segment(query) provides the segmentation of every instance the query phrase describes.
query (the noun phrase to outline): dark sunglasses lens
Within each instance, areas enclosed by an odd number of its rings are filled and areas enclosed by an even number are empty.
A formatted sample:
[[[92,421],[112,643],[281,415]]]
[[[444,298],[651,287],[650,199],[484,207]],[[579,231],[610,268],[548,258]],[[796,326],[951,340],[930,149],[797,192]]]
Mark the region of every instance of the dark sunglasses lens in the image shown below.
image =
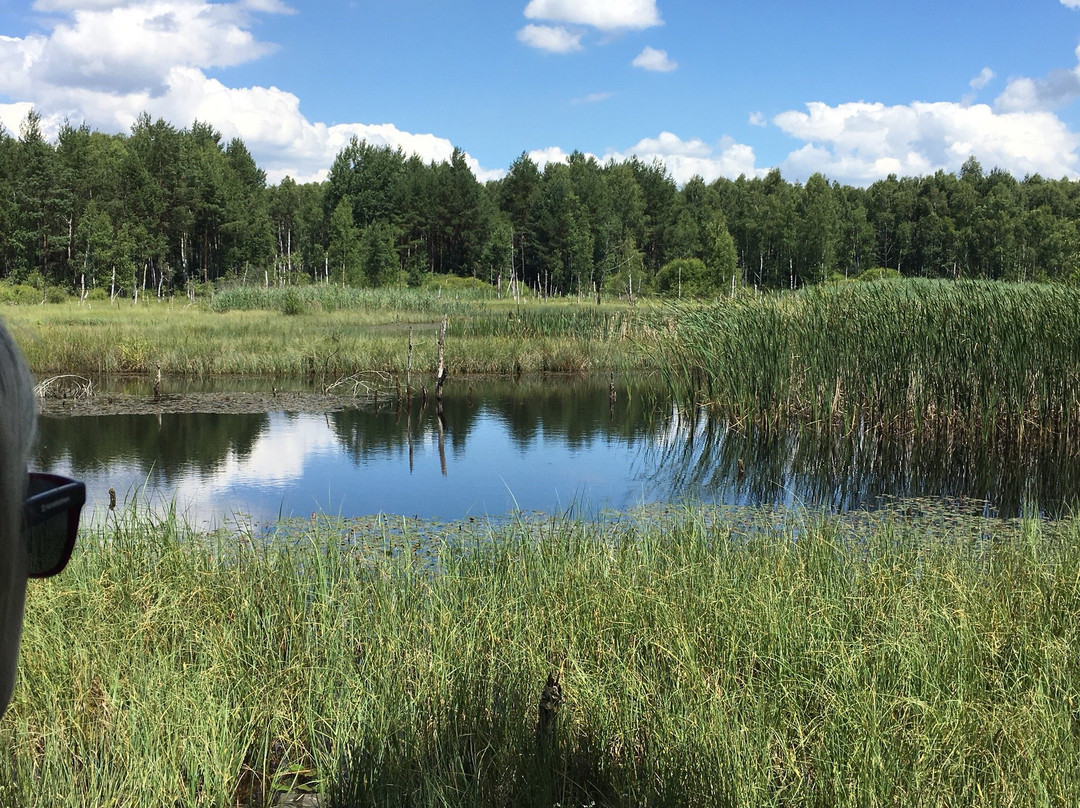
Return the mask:
[[[31,577],[44,577],[58,573],[65,564],[68,544],[68,520],[66,512],[28,529],[28,572]]]
[[[32,504],[28,509],[26,525],[24,529],[28,556],[28,572],[31,577],[48,577],[61,571],[70,557],[78,527],[79,515],[85,500],[85,488],[79,483],[49,475],[31,474],[28,495]]]

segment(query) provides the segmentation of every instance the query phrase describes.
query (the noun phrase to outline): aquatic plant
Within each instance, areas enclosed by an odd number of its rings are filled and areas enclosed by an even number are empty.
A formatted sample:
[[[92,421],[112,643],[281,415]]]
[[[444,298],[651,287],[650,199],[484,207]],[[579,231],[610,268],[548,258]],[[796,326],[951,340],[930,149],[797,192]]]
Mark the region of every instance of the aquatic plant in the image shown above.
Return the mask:
[[[944,428],[982,436],[998,430],[1016,436],[1053,433],[1075,435],[1080,417],[1080,289],[1058,285],[910,280],[846,284],[825,284],[792,294],[748,296],[711,305],[672,307],[664,370],[669,384],[685,402],[702,402],[737,421],[748,419],[760,423],[787,421],[851,427],[861,422],[896,430]]]

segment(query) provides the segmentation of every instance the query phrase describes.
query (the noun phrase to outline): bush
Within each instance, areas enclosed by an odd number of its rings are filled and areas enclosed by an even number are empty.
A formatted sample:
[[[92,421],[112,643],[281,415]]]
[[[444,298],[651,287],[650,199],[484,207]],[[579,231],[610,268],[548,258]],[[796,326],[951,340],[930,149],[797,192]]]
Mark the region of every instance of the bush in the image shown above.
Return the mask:
[[[866,270],[856,277],[858,281],[871,281],[891,279],[899,279],[903,277],[899,271],[894,269],[882,267],[877,267]]]
[[[4,283],[0,285],[0,302],[15,305],[29,305],[40,304],[42,301],[42,293],[40,288],[36,288],[25,283],[11,284]]]
[[[282,314],[289,316],[299,315],[305,312],[305,306],[300,291],[293,287],[287,287],[279,294],[279,309]]]
[[[465,277],[454,275],[438,275],[430,272],[424,278],[422,285],[424,289],[441,289],[454,292],[467,291],[494,295],[495,291],[491,284],[474,277]]]
[[[103,287],[95,287],[88,291],[86,298],[89,301],[109,301],[109,292]]]
[[[685,258],[671,261],[664,265],[657,274],[654,282],[657,293],[667,296],[692,297],[714,297],[718,291],[718,279],[714,273],[710,273],[704,262],[696,258]]]
[[[71,299],[74,295],[66,287],[48,286],[46,289],[46,302],[51,303],[61,303]]]
[[[53,303],[63,302],[71,298],[72,294],[66,288],[54,286],[46,286],[44,294],[44,300],[41,286],[22,283],[12,284],[0,283],[0,302],[16,305],[36,305],[44,302]]]

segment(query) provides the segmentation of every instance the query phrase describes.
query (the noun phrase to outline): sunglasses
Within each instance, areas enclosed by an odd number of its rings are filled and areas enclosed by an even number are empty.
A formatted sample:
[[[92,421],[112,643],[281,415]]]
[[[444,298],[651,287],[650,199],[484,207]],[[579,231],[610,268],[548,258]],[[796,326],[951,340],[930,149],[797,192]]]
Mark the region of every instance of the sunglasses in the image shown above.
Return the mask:
[[[58,573],[66,566],[73,550],[78,529],[80,512],[86,500],[85,484],[60,475],[30,472],[27,496],[24,505],[23,533],[28,552],[28,576],[36,578],[48,577]]]

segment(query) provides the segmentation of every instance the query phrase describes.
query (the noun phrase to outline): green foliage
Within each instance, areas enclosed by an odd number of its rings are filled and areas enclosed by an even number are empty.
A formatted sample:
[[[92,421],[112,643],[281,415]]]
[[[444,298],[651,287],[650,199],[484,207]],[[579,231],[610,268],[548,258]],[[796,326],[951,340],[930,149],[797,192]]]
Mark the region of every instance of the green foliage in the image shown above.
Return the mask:
[[[426,273],[481,277],[495,285],[518,282],[545,295],[630,294],[631,277],[643,289],[673,259],[700,259],[727,289],[735,278],[757,289],[794,289],[839,275],[850,278],[879,266],[910,276],[1076,282],[1080,275],[1080,197],[1075,180],[1018,179],[998,169],[985,172],[973,157],[955,174],[882,179],[865,188],[844,187],[815,173],[804,184],[787,182],[776,169],[761,177],[706,181],[692,176],[680,190],[663,164],[629,160],[602,164],[579,152],[540,168],[523,153],[503,178],[485,185],[478,182],[460,148],[439,164],[354,138],[334,159],[327,182],[299,184],[288,177],[272,188],[241,139],[227,141],[209,123],[196,121],[186,130],[142,114],[127,135],[108,135],[64,124],[54,144],[44,140],[40,117],[31,111],[16,138],[0,131],[0,279],[18,283],[39,272],[49,286],[71,289],[119,284],[130,299],[136,286],[168,296],[195,281],[207,284],[232,276],[296,285],[300,278],[357,285],[418,284]],[[639,254],[640,268],[626,264],[629,244]]]
[[[697,509],[589,522],[566,519],[433,526],[410,519],[315,519],[281,523],[258,537],[242,530],[200,534],[178,520],[119,508],[83,531],[70,566],[55,583],[31,583],[15,695],[1,728],[0,798],[26,808],[90,805],[190,806],[260,805],[289,790],[315,792],[331,805],[533,806],[902,805],[992,806],[1078,803],[1080,746],[1075,728],[1080,560],[1077,525],[889,512],[820,520],[797,512]],[[562,698],[549,730],[537,733],[537,705],[549,674],[559,678]]]
[[[394,236],[393,229],[388,223],[380,221],[371,224],[364,228],[360,237],[359,252],[359,260],[360,268],[367,285],[376,287],[397,284],[401,274],[400,260],[394,246]]]
[[[452,292],[470,291],[476,293],[479,298],[493,298],[497,291],[487,282],[475,277],[465,277],[450,275],[442,275],[430,274],[424,277],[422,285],[426,289],[440,289]]]
[[[729,417],[766,423],[793,420],[857,430],[861,425],[899,431],[941,429],[1020,440],[1070,434],[1080,422],[1080,381],[1074,357],[1080,356],[1080,289],[1059,285],[909,280],[813,286],[794,294],[756,295],[711,305],[672,309],[672,335],[663,367],[673,389],[687,402],[704,400]]]
[[[721,279],[707,267],[704,262],[696,258],[678,259],[665,264],[657,274],[654,283],[655,290],[663,296],[694,298],[712,297],[721,292]]]
[[[882,267],[876,267],[865,270],[857,276],[856,280],[868,282],[880,280],[898,279],[902,278],[901,273],[894,269]]]
[[[304,313],[305,307],[303,299],[298,289],[294,287],[286,287],[278,297],[281,313],[288,316],[294,316]]]
[[[34,286],[27,284],[11,284],[0,282],[0,303],[6,303],[14,305],[30,305],[46,303],[61,303],[68,300],[73,296],[68,290],[53,286],[48,286],[44,290],[39,286]]]
[[[26,305],[41,304],[43,300],[43,294],[41,288],[22,283],[16,284],[0,283],[0,302],[16,305]]]
[[[340,201],[335,208],[330,223],[330,236],[327,254],[329,264],[334,274],[333,280],[342,284],[363,285],[363,276],[361,270],[362,253],[359,233],[353,221],[350,200],[346,198]]]
[[[46,303],[61,303],[70,299],[75,295],[66,288],[54,286],[48,286],[46,289]]]
[[[646,305],[627,313],[622,306],[560,301],[497,299],[482,282],[464,279],[421,289],[405,287],[362,288],[318,285],[295,287],[234,287],[221,289],[207,306],[180,299],[119,306],[81,306],[76,304],[8,308],[4,316],[36,373],[152,373],[159,365],[163,372],[176,376],[243,375],[307,377],[312,360],[332,379],[367,370],[403,375],[408,364],[408,332],[416,331],[414,372],[431,372],[436,366],[434,331],[443,316],[451,318],[447,357],[453,374],[477,373],[498,374],[642,369],[652,361],[637,348],[652,326],[655,313]],[[279,316],[299,298],[303,317]]]

